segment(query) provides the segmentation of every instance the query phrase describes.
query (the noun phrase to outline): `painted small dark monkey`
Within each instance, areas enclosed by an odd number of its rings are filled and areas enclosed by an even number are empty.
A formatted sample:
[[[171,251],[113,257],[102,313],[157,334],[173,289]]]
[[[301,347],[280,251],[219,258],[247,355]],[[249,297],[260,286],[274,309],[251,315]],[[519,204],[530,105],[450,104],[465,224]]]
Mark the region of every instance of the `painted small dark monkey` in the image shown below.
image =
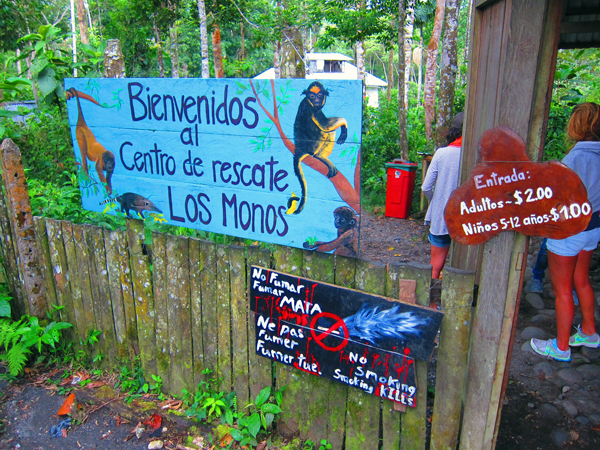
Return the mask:
[[[339,171],[328,158],[333,149],[335,138],[335,129],[342,128],[337,141],[338,145],[344,143],[347,137],[347,121],[339,117],[326,117],[322,111],[329,93],[320,82],[314,81],[302,94],[306,96],[300,103],[295,120],[294,128],[295,150],[293,164],[295,174],[300,183],[302,192],[300,199],[292,191],[292,196],[288,201],[286,214],[299,214],[305,206],[307,194],[307,187],[301,164],[302,160],[309,155],[317,159],[326,165],[328,169],[327,178],[335,177]]]
[[[111,179],[115,168],[115,158],[113,153],[105,149],[96,139],[93,133],[87,125],[83,115],[79,98],[91,101],[93,103],[101,106],[94,98],[73,88],[69,88],[66,92],[67,101],[76,97],[78,108],[78,118],[76,128],[76,137],[81,153],[81,164],[84,171],[89,177],[88,166],[88,160],[95,163],[95,167],[100,181],[105,184],[106,189],[109,194],[112,193]],[[106,178],[104,175],[104,170],[106,173]]]
[[[337,229],[338,237],[332,241],[328,242],[317,241],[315,244],[304,243],[303,247],[310,250],[317,250],[323,252],[329,252],[334,251],[334,254],[351,257],[358,257],[358,251],[360,218],[351,207],[339,207],[334,210],[334,225]]]

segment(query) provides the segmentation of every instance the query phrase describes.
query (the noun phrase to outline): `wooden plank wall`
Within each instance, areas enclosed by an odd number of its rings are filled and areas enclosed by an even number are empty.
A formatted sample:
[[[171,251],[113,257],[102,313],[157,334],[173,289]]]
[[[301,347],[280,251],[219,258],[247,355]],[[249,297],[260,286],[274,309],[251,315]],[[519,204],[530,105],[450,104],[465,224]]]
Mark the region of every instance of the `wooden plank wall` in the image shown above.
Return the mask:
[[[399,279],[415,279],[417,288],[416,297],[419,304],[428,306],[431,266],[412,264],[388,265],[279,246],[272,252],[256,247],[222,246],[203,240],[153,233],[151,249],[143,245],[145,233],[142,220],[128,219],[125,231],[109,231],[89,225],[75,225],[70,222],[35,218],[36,237],[43,254],[43,281],[51,302],[66,307],[61,310],[62,319],[74,324],[71,339],[85,339],[92,328],[104,331],[94,351],[103,354],[107,367],[131,363],[138,355],[146,376],[159,375],[167,392],[180,395],[183,388],[193,392],[200,381],[217,380],[220,390],[237,392],[239,410],[252,401],[263,387],[285,388],[279,431],[317,442],[325,438],[334,448],[361,449],[426,449],[426,430],[427,362],[418,362],[419,407],[400,414],[391,403],[336,382],[319,378],[257,356],[255,350],[254,314],[249,310],[247,298],[247,271],[252,263],[308,278],[395,298],[399,295]],[[464,372],[451,360],[438,362],[438,366],[452,365],[456,373],[448,373],[435,397],[446,406],[459,411],[461,399],[456,396],[456,386],[461,385]],[[448,276],[445,305],[470,304],[473,280],[465,284],[463,276],[459,281],[460,287],[452,286],[457,277]],[[450,320],[442,325],[448,329],[459,329],[449,313]],[[446,388],[453,397],[452,405],[446,405]],[[448,434],[455,437],[458,433],[458,420]],[[463,329],[464,315],[457,316]],[[466,340],[461,350],[466,353]]]

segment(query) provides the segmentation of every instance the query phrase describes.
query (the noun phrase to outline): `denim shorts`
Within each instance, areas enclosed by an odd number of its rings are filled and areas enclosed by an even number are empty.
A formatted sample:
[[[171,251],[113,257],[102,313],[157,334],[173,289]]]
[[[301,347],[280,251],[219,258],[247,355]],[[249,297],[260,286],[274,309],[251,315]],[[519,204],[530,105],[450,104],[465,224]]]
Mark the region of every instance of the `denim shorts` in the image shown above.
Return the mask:
[[[441,235],[434,235],[430,233],[428,237],[430,244],[436,247],[443,248],[449,247],[451,244],[451,238],[449,234]]]
[[[561,240],[547,239],[547,249],[553,253],[562,256],[576,256],[581,251],[588,251],[595,250],[600,240],[600,228],[596,228],[596,229],[585,231]]]

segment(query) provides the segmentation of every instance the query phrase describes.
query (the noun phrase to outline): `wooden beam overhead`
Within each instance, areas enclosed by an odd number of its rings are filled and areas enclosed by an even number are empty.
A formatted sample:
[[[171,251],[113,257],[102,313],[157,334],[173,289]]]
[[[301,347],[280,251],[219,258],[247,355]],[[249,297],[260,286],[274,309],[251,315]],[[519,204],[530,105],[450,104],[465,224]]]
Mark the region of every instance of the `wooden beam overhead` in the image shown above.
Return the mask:
[[[490,6],[498,1],[499,0],[476,0],[475,3],[475,7],[480,9],[483,8]]]
[[[569,8],[568,5],[564,15],[568,16],[574,16],[589,15],[600,14],[600,7],[596,6],[597,7],[591,7]]]
[[[561,34],[571,34],[594,33],[600,33],[600,20],[595,21],[575,22],[562,22],[560,32]]]

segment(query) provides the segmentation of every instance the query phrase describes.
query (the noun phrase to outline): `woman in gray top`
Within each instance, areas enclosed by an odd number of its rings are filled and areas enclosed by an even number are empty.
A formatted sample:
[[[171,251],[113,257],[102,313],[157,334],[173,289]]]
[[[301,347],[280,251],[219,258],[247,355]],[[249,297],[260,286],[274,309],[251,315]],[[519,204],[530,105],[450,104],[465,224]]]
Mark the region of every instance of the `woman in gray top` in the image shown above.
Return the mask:
[[[567,136],[577,143],[561,161],[578,174],[586,188],[589,202],[592,207],[592,217],[586,229],[580,233],[561,240],[548,239],[547,244],[550,274],[555,298],[557,330],[557,338],[547,340],[533,339],[529,342],[533,350],[537,353],[559,361],[571,361],[571,346],[583,346],[591,348],[600,348],[600,338],[595,327],[595,299],[594,292],[589,280],[589,269],[594,251],[600,239],[600,105],[589,102],[575,106],[567,126]],[[581,309],[582,323],[575,334],[570,335],[574,314],[573,286],[575,288]]]
[[[425,219],[425,224],[430,226],[429,239],[431,246],[431,252],[432,278],[439,278],[449,251],[451,240],[444,218],[444,210],[451,194],[458,186],[460,158],[462,142],[463,112],[456,115],[446,136],[448,145],[437,150],[433,157],[425,178],[422,184],[422,190],[430,203]]]

